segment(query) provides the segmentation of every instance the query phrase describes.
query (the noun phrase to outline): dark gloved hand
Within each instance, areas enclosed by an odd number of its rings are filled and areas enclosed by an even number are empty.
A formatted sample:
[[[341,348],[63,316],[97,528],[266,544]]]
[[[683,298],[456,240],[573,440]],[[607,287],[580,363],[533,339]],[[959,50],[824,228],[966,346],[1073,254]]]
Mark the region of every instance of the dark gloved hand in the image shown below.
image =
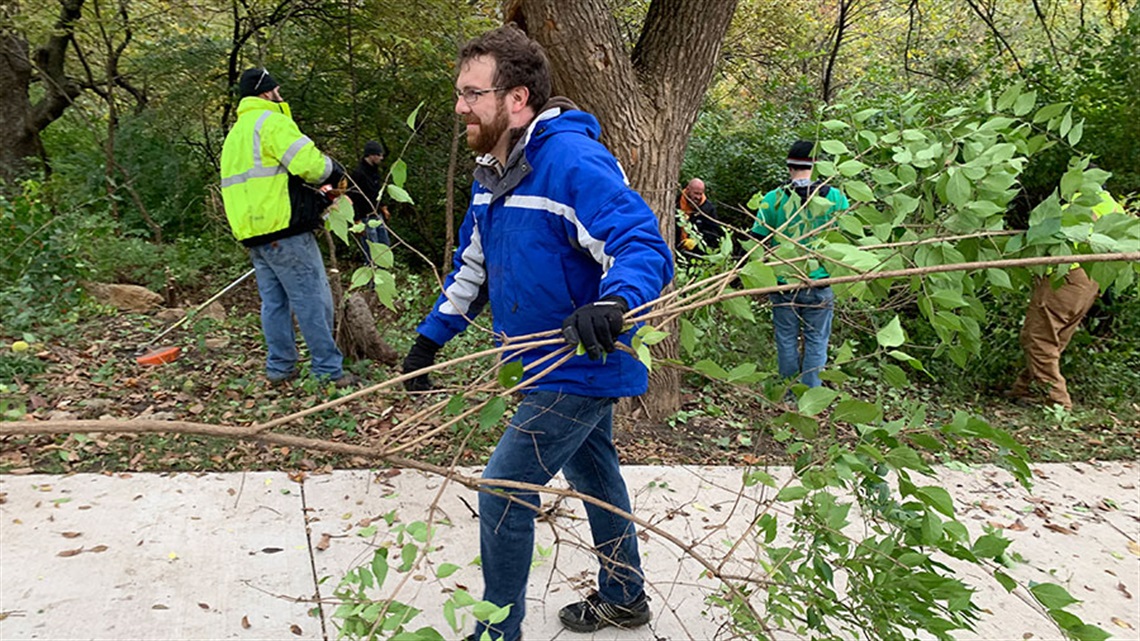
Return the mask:
[[[402,369],[403,373],[409,373],[433,365],[435,361],[436,355],[441,346],[430,339],[420,334],[403,362]],[[427,373],[405,381],[404,386],[407,391],[431,391],[435,388]]]
[[[325,185],[330,185],[334,187],[339,187],[342,181],[348,181],[344,167],[337,161],[330,158],[332,165],[332,169],[330,175],[320,184]]]
[[[622,333],[623,317],[629,308],[625,300],[619,296],[609,296],[598,301],[578,308],[564,320],[562,329],[564,338],[570,345],[575,346],[581,343],[590,359],[597,360],[605,353],[613,353],[617,337]]]

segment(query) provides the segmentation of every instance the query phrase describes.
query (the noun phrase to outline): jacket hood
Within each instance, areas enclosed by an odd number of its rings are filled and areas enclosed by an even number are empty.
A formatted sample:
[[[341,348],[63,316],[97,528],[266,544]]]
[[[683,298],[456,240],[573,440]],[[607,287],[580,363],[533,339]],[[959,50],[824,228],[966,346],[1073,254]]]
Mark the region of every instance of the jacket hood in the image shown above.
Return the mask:
[[[254,111],[268,111],[280,113],[291,118],[291,110],[287,102],[276,102],[260,98],[256,96],[242,98],[238,106],[237,113],[239,117],[246,113]]]
[[[600,140],[601,129],[600,125],[595,117],[587,112],[580,110],[574,102],[567,98],[560,96],[554,96],[543,107],[527,129],[524,139],[524,145],[539,144],[550,136],[560,133],[578,133],[586,136],[594,140]]]

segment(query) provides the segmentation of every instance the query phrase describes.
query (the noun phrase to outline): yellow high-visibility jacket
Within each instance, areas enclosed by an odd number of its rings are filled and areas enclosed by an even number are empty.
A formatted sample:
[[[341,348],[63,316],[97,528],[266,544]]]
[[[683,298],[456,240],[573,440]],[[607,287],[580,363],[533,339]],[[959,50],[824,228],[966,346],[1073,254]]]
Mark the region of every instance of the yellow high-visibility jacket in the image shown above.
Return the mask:
[[[225,138],[221,158],[221,191],[228,221],[236,238],[246,246],[255,246],[312,230],[321,223],[319,212],[301,205],[302,190],[309,190],[302,183],[321,183],[330,177],[334,166],[333,161],[318,150],[312,140],[301,133],[292,118],[288,105],[252,96],[241,99],[238,109],[238,120]]]

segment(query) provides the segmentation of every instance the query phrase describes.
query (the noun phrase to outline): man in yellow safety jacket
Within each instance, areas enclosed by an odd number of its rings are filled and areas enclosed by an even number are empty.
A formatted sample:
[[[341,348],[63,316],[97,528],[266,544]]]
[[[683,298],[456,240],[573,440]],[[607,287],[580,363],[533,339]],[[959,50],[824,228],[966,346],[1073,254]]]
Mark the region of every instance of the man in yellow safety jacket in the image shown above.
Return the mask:
[[[318,378],[336,381],[339,387],[353,383],[353,379],[342,370],[343,357],[333,338],[333,301],[320,250],[312,232],[322,224],[322,214],[330,202],[321,190],[337,186],[344,174],[340,165],[317,149],[313,141],[299,131],[277,83],[265,69],[251,68],[242,73],[239,86],[238,120],[225,138],[221,159],[221,189],[227,217],[235,237],[249,249],[262,302],[261,319],[267,347],[266,376],[272,384],[294,379],[298,359],[293,322],[294,316],[312,356],[311,373]]]

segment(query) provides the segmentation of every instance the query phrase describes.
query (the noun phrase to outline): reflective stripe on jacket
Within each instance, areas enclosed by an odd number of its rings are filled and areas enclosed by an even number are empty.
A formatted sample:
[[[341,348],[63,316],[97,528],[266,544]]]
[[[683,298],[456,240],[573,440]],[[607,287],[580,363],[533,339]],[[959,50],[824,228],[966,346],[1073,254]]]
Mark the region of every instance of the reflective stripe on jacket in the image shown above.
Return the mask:
[[[308,183],[318,183],[329,177],[333,169],[332,161],[318,150],[313,141],[300,132],[292,118],[287,104],[274,102],[257,97],[245,97],[239,104],[237,121],[226,137],[221,156],[221,189],[227,217],[235,237],[247,245],[256,245],[261,237],[282,238],[295,226],[298,233],[312,229],[311,224],[302,229],[299,221],[295,221],[289,191],[289,175],[293,174]]]

